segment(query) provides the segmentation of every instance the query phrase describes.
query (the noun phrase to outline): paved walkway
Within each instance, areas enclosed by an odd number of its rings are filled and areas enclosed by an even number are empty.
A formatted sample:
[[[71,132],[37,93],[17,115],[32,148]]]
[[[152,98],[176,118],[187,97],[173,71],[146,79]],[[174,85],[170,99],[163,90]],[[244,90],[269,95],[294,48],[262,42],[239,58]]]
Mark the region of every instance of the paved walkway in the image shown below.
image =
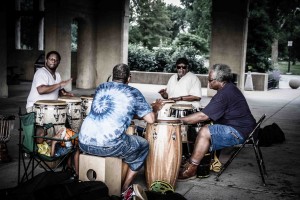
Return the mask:
[[[262,147],[262,150],[268,174],[266,180],[267,186],[263,187],[253,151],[251,146],[245,148],[224,173],[220,178],[220,181],[215,181],[215,174],[211,172],[210,177],[203,179],[197,179],[184,182],[178,182],[176,186],[176,192],[180,193],[185,196],[188,200],[205,199],[250,199],[254,200],[263,199],[300,199],[300,170],[299,172],[300,161],[300,89],[290,89],[287,82],[292,78],[300,78],[299,76],[291,76],[284,75],[280,82],[279,89],[264,91],[245,91],[245,95],[255,119],[259,119],[262,114],[266,113],[267,117],[262,126],[277,122],[284,132],[286,137],[286,142],[282,144],[277,144],[270,147]],[[16,186],[17,182],[18,138],[18,119],[15,119],[15,129],[11,133],[11,140],[7,143],[9,154],[12,158],[12,162],[0,164],[0,189]],[[30,87],[30,83],[23,83],[20,85],[13,85],[9,86],[9,98],[0,98],[0,114],[13,114],[17,116],[19,106],[25,107],[26,100]],[[157,91],[164,86],[155,85],[131,84],[141,90],[149,103],[159,97]],[[86,90],[76,89],[72,91],[78,96],[92,94],[95,90]],[[220,158],[221,162],[225,162],[229,155],[231,148],[223,150]],[[137,178],[136,182],[145,187],[145,179],[142,171]],[[206,96],[206,88],[203,88],[203,94],[202,105],[205,106],[211,98]]]

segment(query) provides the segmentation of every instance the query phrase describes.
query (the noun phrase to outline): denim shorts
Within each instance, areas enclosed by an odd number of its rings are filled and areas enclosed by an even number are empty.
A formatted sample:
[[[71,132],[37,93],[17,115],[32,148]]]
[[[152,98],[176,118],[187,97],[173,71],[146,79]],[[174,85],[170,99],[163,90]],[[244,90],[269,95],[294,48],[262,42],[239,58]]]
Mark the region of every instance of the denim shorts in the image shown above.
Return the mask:
[[[68,154],[67,153],[73,148],[71,147],[62,147],[60,143],[56,143],[55,148],[55,155],[53,156],[58,157]]]
[[[245,140],[238,131],[233,128],[229,126],[218,124],[214,124],[212,125],[208,125],[209,130],[211,135],[211,144],[210,151],[213,151],[225,148],[226,147],[230,147],[235,145],[242,144]]]
[[[126,135],[128,136],[124,137],[124,141],[120,144],[116,146],[110,147],[101,147],[92,145],[88,145],[80,143],[79,144],[80,149],[84,152],[88,154],[105,157],[116,157],[120,158],[126,163],[127,163],[132,171],[138,171],[143,165],[145,160],[146,160],[149,150],[149,144],[147,140],[139,136],[133,135]]]

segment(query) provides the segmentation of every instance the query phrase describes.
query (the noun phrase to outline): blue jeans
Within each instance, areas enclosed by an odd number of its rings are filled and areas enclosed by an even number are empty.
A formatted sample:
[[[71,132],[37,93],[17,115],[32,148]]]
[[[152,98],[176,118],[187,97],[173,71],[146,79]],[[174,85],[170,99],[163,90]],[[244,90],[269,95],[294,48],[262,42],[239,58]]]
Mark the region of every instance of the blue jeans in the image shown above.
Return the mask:
[[[123,159],[124,162],[127,163],[132,171],[138,171],[143,165],[145,160],[146,160],[149,150],[149,144],[147,140],[139,136],[133,135],[127,135],[124,137],[122,137],[124,141],[119,145],[111,147],[102,147],[91,145],[89,145],[83,144],[79,142],[79,146],[82,151],[89,154],[98,156],[107,157],[117,157]]]
[[[242,144],[245,140],[238,131],[233,128],[229,126],[218,124],[214,124],[212,125],[208,125],[209,130],[211,135],[211,144],[210,151],[213,151],[225,148],[226,147],[230,147],[235,145]]]

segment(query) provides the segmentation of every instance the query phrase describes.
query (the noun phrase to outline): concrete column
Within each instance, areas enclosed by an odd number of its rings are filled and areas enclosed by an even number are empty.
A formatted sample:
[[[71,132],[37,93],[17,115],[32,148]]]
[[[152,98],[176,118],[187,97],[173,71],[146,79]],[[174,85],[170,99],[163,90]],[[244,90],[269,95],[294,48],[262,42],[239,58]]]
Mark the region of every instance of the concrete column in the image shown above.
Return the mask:
[[[5,28],[1,28],[0,31],[0,47],[2,50],[1,54],[0,55],[0,68],[1,72],[0,75],[0,98],[7,98],[8,96],[7,76],[7,50],[6,52],[7,46],[7,35],[6,33],[7,29]],[[6,4],[4,0],[4,5],[1,5],[4,7],[1,7],[0,12],[0,23],[2,27],[7,27],[7,23],[6,25],[7,20],[6,15],[7,17],[6,8]]]
[[[69,16],[64,14],[64,10],[59,13],[59,19],[57,24],[58,30],[57,28],[56,46],[56,50],[60,53],[61,57],[61,61],[58,70],[61,74],[62,80],[66,80],[70,78],[71,78],[71,24],[72,20]],[[72,85],[71,83],[64,87],[68,91],[72,90]]]
[[[109,2],[102,2],[98,4],[99,15],[97,17],[97,56],[96,54],[97,61],[95,86],[101,83],[106,81],[109,75],[111,75],[114,66],[119,63],[124,62],[124,40],[125,42],[123,31],[124,25],[123,21],[125,0],[124,0],[122,5],[119,0],[114,0]]]
[[[122,48],[121,52],[122,62],[127,64],[128,62],[128,50],[129,32],[129,0],[125,0],[124,9],[123,23],[122,34]]]
[[[95,56],[96,52],[95,37],[95,25],[92,20],[93,19],[88,18],[86,19],[78,20],[79,22],[78,27],[78,40],[77,63],[77,75],[76,86],[77,88],[90,89],[95,87],[95,75],[96,75],[95,71],[96,63]]]
[[[211,53],[210,62],[211,66],[218,63],[223,63],[229,65],[234,73],[238,74],[237,81],[237,85],[243,92],[244,88],[244,77],[246,54],[247,41],[248,23],[248,14],[249,0],[230,0],[226,1],[220,0],[213,0],[212,7],[212,35],[211,46],[210,55]],[[208,90],[208,96],[210,93]]]

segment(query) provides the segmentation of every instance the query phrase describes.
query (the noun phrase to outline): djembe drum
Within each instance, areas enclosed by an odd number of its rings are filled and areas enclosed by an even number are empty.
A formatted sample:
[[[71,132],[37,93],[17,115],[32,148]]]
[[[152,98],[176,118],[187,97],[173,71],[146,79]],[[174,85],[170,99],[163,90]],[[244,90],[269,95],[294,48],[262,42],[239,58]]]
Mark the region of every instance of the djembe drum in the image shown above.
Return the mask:
[[[11,136],[11,130],[15,129],[14,128],[14,124],[15,116],[11,115],[12,116],[4,116],[0,115],[0,163],[9,162],[11,161],[11,159],[8,153],[7,142],[10,140]]]
[[[42,126],[45,124],[52,123],[54,126],[54,130],[49,128],[48,132],[48,136],[53,136],[60,128],[65,127],[66,120],[67,116],[67,104],[65,101],[53,100],[40,100],[34,103],[34,111],[36,114],[36,125]]]
[[[152,183],[158,180],[166,182],[172,185],[173,189],[175,186],[180,167],[181,161],[182,149],[181,142],[181,124],[178,119],[170,118],[166,119],[162,120],[157,120],[157,123],[147,124],[146,131],[145,139],[149,142],[149,153],[146,162],[145,169],[145,173],[147,185],[148,189],[150,189]]]
[[[82,117],[81,98],[77,97],[72,97],[65,96],[58,98],[58,100],[65,101],[67,104],[67,121],[70,126],[70,127],[74,132],[78,133],[79,130],[82,123]]]

